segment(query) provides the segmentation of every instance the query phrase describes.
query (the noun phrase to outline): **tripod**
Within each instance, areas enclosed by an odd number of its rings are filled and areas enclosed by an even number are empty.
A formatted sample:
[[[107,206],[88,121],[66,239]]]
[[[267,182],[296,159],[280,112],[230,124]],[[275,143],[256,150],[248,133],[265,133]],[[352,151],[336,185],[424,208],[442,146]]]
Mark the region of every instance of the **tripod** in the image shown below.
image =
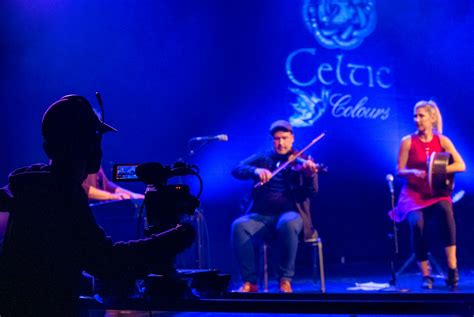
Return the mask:
[[[434,257],[431,253],[428,253],[428,259],[430,264],[436,271],[439,276],[444,278],[444,275],[441,267]],[[401,267],[396,273],[396,275],[400,275],[401,274],[414,262],[415,262],[415,256],[413,253],[404,263]]]

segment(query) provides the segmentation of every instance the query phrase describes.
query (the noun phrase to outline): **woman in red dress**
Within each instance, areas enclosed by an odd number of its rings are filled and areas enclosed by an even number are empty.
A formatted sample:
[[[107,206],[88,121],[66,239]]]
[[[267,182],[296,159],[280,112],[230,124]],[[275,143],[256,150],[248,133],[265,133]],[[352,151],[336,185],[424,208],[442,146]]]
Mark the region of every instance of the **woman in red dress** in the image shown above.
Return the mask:
[[[427,161],[432,152],[450,152],[454,161],[446,167],[448,173],[462,172],[466,169],[464,161],[449,138],[442,134],[442,117],[437,105],[432,101],[419,101],[414,108],[414,119],[417,129],[415,133],[404,137],[401,142],[398,158],[397,169],[398,175],[405,178],[406,182],[400,194],[396,212],[392,214],[395,221],[402,221],[406,216],[412,229],[412,236],[416,258],[423,277],[422,287],[432,289],[434,280],[430,275],[430,265],[428,261],[428,247],[425,226],[438,225],[437,231],[444,244],[448,270],[447,285],[453,288],[457,288],[459,279],[457,267],[456,246],[456,227],[453,212],[451,196],[433,196],[428,185],[427,168]]]

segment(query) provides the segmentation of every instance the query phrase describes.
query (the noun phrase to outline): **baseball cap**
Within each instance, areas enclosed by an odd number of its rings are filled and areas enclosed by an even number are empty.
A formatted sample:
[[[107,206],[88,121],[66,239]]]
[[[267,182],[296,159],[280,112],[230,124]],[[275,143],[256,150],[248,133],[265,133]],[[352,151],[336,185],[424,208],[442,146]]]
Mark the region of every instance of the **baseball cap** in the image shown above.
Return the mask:
[[[293,132],[293,128],[289,122],[285,120],[278,120],[274,122],[270,125],[269,131],[271,135],[275,134],[273,133],[280,130],[282,131]]]
[[[102,121],[86,98],[79,95],[65,95],[48,107],[43,116],[42,121],[42,132],[43,138],[47,141],[66,143],[68,139],[72,140],[76,137],[101,134],[112,131],[118,131],[114,127]]]

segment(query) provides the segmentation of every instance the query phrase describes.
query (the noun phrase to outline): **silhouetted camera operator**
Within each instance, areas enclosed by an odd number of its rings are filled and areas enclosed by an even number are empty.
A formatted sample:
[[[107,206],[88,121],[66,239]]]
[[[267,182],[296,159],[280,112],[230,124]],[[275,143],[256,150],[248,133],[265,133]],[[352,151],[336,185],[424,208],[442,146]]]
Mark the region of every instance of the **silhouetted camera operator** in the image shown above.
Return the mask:
[[[103,133],[116,130],[100,120],[85,97],[69,94],[54,103],[45,112],[42,122],[43,147],[51,161],[49,165],[37,164],[18,169],[11,173],[8,186],[0,190],[1,203],[0,210],[9,210],[10,216],[0,262],[0,316],[75,316],[79,315],[78,304],[80,278],[83,270],[106,281],[126,276],[130,278],[140,278],[150,273],[151,267],[163,261],[167,262],[193,243],[195,233],[191,226],[181,225],[163,234],[150,234],[148,238],[134,241],[113,243],[96,223],[88,204],[87,196],[81,185],[87,175],[99,171],[102,155],[101,141]]]

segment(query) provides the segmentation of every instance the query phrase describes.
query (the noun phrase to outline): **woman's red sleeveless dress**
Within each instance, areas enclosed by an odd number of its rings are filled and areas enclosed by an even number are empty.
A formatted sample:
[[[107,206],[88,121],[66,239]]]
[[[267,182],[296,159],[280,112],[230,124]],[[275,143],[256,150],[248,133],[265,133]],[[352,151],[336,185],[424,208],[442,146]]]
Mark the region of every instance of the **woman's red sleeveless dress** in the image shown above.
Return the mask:
[[[438,202],[444,200],[451,201],[451,197],[447,196],[441,196],[433,197],[430,190],[427,178],[422,179],[412,175],[409,175],[400,193],[397,206],[394,211],[389,212],[390,217],[395,221],[400,222],[407,216],[409,212],[425,208]],[[427,171],[427,163],[428,159],[433,152],[442,152],[444,151],[441,145],[441,140],[439,134],[434,134],[432,140],[429,142],[423,142],[416,133],[411,136],[411,145],[409,151],[408,159],[406,169],[417,169]]]

